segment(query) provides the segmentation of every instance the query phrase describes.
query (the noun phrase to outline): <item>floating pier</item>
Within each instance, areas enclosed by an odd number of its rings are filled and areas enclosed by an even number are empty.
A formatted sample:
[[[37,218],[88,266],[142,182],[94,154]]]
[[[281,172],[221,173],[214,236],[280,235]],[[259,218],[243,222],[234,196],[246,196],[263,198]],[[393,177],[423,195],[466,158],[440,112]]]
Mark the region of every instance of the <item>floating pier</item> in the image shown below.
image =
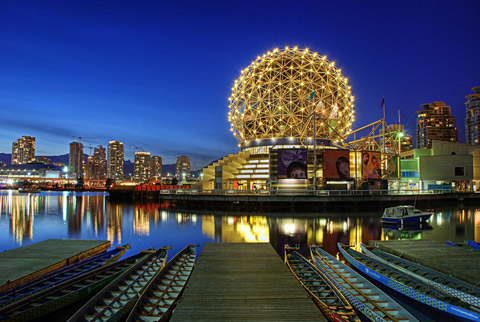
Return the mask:
[[[368,245],[374,246],[378,246],[380,250],[384,251],[422,265],[452,276],[472,284],[477,285],[480,281],[480,251],[471,250],[460,247],[455,247],[428,240],[403,240],[379,241],[371,240]]]
[[[38,243],[6,251],[0,253],[0,292],[6,291],[57,269],[103,252],[110,248],[110,241],[86,240],[60,239],[50,239]]]
[[[269,243],[206,243],[200,255],[185,291],[171,318],[171,322],[186,321],[309,321],[327,321],[303,288],[295,278]]]

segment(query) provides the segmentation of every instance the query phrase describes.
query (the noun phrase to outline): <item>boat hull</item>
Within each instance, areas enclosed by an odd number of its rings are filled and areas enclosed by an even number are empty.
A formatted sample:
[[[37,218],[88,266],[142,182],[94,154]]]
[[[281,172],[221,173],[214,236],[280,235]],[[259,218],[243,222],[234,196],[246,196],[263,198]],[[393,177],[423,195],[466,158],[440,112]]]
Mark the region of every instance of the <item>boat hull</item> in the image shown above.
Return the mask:
[[[316,268],[316,267],[294,249],[286,246],[285,249],[285,261],[292,273],[302,285],[310,295],[323,314],[331,321],[360,321],[353,308],[334,284],[327,281]]]
[[[419,321],[396,302],[361,275],[332,256],[314,245],[310,247],[312,258],[316,266],[342,293],[347,299],[364,318],[373,321],[391,321],[400,318],[404,321]]]
[[[480,321],[480,315],[476,314],[475,312],[466,310],[460,307],[442,301],[436,298],[429,296],[403,284],[380,273],[370,267],[363,264],[346,251],[347,246],[338,243],[338,248],[347,261],[364,275],[369,277],[375,280],[397,292],[430,307],[468,321]],[[447,315],[445,319],[448,319]]]
[[[420,223],[425,222],[431,217],[431,214],[424,214],[426,215],[412,216],[406,216],[402,218],[398,218],[382,217],[381,221],[384,223],[392,224],[411,223],[416,223],[416,224]]]

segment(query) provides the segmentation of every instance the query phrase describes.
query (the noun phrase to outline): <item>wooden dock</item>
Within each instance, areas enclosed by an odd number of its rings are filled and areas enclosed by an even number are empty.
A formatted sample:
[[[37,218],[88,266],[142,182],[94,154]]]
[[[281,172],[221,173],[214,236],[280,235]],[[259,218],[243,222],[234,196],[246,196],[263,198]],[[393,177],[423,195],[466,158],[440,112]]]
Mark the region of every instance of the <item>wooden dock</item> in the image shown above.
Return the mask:
[[[477,285],[480,281],[480,251],[471,250],[460,247],[455,247],[440,243],[428,240],[394,240],[390,241],[370,241],[368,245],[378,245],[379,249],[431,268],[463,280],[472,284]]]
[[[286,266],[270,244],[266,243],[206,243],[202,251],[183,295],[172,316],[171,322],[186,321],[327,321],[303,288]]]
[[[105,251],[110,247],[110,241],[88,240],[58,239],[50,239],[41,242],[7,251],[0,253],[0,292],[8,290],[54,270]]]

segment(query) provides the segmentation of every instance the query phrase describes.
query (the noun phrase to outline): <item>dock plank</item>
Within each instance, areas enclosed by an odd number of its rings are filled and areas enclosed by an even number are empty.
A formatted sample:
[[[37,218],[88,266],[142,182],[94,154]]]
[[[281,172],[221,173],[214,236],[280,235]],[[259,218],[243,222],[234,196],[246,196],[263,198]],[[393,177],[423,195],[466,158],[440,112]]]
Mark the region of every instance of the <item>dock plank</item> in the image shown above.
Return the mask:
[[[38,243],[6,251],[0,253],[0,292],[3,292],[57,269],[105,251],[110,247],[110,241],[92,240],[54,239],[50,239]]]
[[[480,252],[475,252],[459,247],[453,247],[445,244],[439,243],[429,240],[399,240],[385,241],[371,240],[368,245],[376,245],[381,250],[442,272],[463,280],[472,284],[476,284],[480,283],[480,270],[477,268],[480,267]]]
[[[270,244],[266,243],[206,243],[204,247],[183,295],[172,316],[171,321],[301,321],[327,321],[302,287],[294,277]]]

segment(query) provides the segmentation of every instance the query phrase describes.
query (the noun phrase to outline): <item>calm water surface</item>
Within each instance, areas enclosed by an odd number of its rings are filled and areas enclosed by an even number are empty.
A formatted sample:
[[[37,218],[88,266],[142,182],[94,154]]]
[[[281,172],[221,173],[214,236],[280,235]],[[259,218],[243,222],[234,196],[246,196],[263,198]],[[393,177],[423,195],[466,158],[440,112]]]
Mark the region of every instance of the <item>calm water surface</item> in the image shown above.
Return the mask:
[[[351,213],[312,213],[308,214],[290,213],[236,213],[218,212],[213,209],[206,209],[201,212],[183,212],[163,208],[161,203],[119,203],[109,202],[107,194],[99,193],[45,192],[34,194],[21,194],[10,191],[1,191],[0,196],[0,250],[7,250],[53,238],[110,240],[113,247],[129,243],[133,248],[126,253],[131,256],[141,250],[152,247],[173,246],[170,257],[190,243],[198,244],[202,248],[205,242],[269,242],[281,255],[284,244],[299,245],[304,252],[310,244],[323,245],[326,250],[333,254],[337,252],[336,243],[354,244],[367,243],[371,240],[412,239],[428,239],[443,243],[447,240],[458,242],[463,242],[469,239],[480,242],[480,206],[460,206],[445,208],[437,208],[428,225],[420,226],[410,230],[401,230],[383,227],[380,222],[381,212]]]

